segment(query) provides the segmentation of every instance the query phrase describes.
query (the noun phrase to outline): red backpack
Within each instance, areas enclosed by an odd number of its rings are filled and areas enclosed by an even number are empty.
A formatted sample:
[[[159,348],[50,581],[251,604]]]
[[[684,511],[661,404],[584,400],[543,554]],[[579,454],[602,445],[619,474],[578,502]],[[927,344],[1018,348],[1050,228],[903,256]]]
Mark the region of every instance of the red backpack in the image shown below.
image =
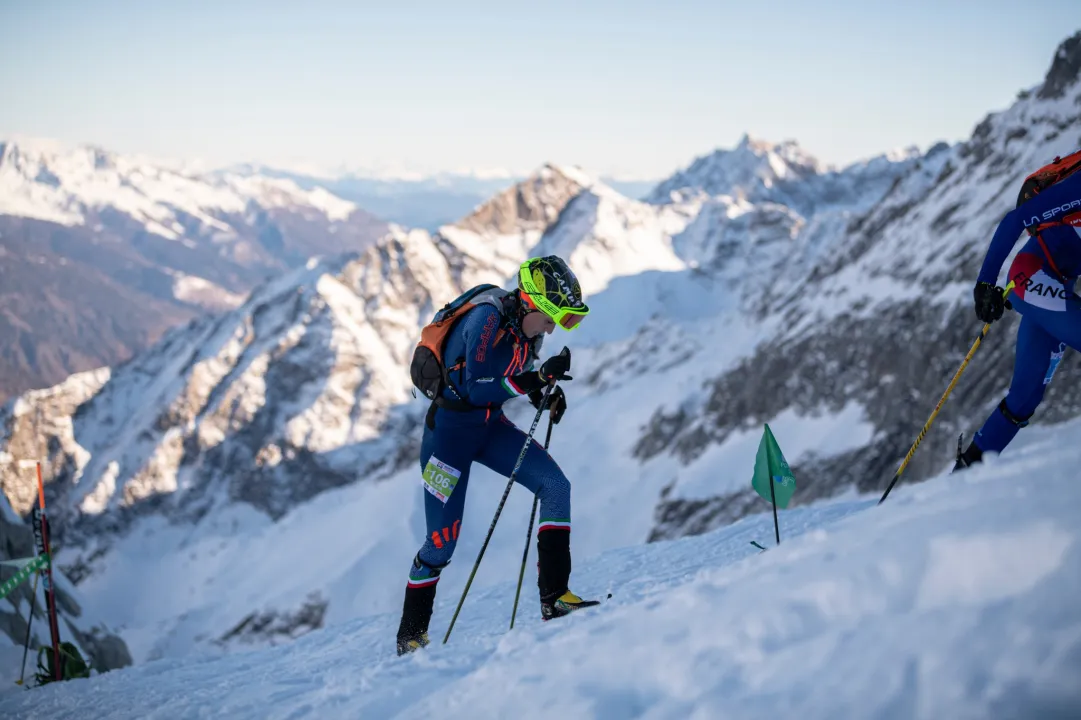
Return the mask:
[[[1081,149],[1065,157],[1055,157],[1053,161],[1030,174],[1025,180],[1019,193],[1017,204],[1017,208],[1047,189],[1069,177],[1081,168]],[[1081,201],[1046,211],[1040,216],[1033,216],[1023,221],[1028,234],[1037,240],[1050,267],[1055,275],[1062,276],[1050,252],[1041,235],[1042,231],[1055,226],[1069,225],[1081,227]]]
[[[1081,168],[1081,149],[1065,157],[1055,157],[1053,161],[1030,174],[1024,181],[1017,200],[1017,207],[1056,184],[1071,176]],[[1081,225],[1081,204],[1075,207],[1056,208],[1045,213],[1040,217],[1033,217],[1026,221],[1026,230],[1032,236],[1036,236],[1043,230],[1053,226],[1066,225]]]

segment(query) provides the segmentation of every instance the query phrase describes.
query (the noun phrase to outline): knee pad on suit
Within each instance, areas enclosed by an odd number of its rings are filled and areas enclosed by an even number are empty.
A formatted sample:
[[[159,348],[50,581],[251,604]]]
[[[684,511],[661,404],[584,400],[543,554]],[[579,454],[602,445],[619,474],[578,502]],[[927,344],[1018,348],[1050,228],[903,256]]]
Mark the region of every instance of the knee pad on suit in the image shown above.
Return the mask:
[[[1029,424],[1029,420],[1034,413],[1030,413],[1024,416],[1020,416],[1012,412],[1006,404],[1006,399],[1004,398],[999,404],[998,409],[1005,419],[1019,428],[1024,428]]]

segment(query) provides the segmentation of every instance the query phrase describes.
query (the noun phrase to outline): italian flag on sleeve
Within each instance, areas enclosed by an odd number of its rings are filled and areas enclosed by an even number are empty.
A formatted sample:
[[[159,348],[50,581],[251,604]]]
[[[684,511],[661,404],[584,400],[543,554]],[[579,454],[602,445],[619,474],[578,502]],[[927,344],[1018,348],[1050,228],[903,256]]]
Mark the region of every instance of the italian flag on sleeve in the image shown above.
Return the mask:
[[[510,393],[512,397],[517,397],[527,394],[508,376],[502,378],[502,386]]]
[[[548,530],[561,529],[569,531],[571,527],[570,519],[541,519],[541,520],[538,526],[538,533]]]

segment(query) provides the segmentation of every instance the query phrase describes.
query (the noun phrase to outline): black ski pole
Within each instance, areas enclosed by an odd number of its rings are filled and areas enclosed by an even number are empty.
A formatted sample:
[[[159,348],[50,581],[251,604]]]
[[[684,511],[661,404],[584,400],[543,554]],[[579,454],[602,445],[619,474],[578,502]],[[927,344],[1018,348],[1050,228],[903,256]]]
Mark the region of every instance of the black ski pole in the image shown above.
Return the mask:
[[[515,477],[528,451],[545,405],[554,385],[549,383],[545,390],[543,400],[540,404],[521,451],[518,457],[479,553],[466,584],[443,641],[446,645],[457,618],[491,537],[506,500],[513,485]]]
[[[515,596],[510,625],[510,629],[513,629],[515,621],[517,608],[528,557],[532,534],[532,530],[539,501],[535,494],[530,516],[524,553]],[[551,418],[551,411],[548,411],[550,415],[544,447],[546,452],[549,447],[553,426],[553,422]]]

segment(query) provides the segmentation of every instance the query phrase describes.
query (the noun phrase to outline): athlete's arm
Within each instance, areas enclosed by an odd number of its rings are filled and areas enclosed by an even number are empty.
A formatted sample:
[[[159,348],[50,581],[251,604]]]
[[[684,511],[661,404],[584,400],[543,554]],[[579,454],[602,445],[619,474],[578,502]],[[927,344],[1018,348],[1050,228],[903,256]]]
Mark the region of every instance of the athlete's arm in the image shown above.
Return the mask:
[[[1025,230],[1024,219],[1028,211],[1026,207],[1030,202],[1009,212],[1000,222],[993,236],[976,282],[985,282],[995,286],[1002,266],[1015,244],[1019,236]]]
[[[1054,220],[1081,207],[1081,173],[1076,173],[1050,187],[1007,214],[999,224],[990,244],[977,281],[995,284],[1002,266],[1012,249],[1018,237],[1027,226]]]
[[[462,320],[462,330],[466,348],[465,389],[471,403],[477,405],[499,403],[511,398],[526,394],[545,384],[536,371],[529,371],[510,377],[503,377],[504,367],[498,367],[492,348],[500,323],[500,313],[494,306],[482,305],[470,311]]]

